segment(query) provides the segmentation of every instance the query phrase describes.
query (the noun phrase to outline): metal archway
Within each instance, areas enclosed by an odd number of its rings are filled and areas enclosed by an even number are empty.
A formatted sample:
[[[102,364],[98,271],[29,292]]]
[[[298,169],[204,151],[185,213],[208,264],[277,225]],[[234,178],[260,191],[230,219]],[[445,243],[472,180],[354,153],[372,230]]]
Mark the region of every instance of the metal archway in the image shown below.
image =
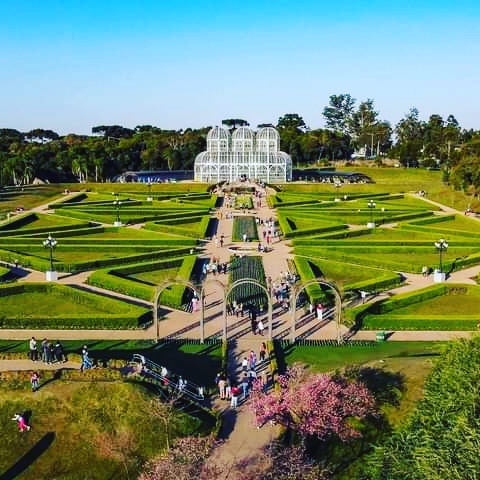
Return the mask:
[[[159,299],[161,294],[164,290],[170,286],[178,284],[183,285],[188,288],[192,290],[197,295],[200,300],[201,296],[201,288],[189,281],[182,279],[176,278],[174,279],[168,279],[164,281],[159,285],[155,288],[154,309],[154,321],[156,334],[155,339],[158,344],[158,342],[160,337],[159,326],[158,310],[159,306]],[[203,300],[202,302],[202,311],[203,309]],[[202,316],[203,318],[203,311]],[[202,328],[202,321],[201,326]]]
[[[334,316],[337,332],[337,343],[339,344],[343,343],[343,337],[341,333],[342,309],[342,301],[340,292],[337,286],[333,283],[320,278],[317,278],[301,282],[293,287],[292,318],[291,322],[290,337],[291,342],[294,343],[296,339],[295,331],[296,315],[296,307],[299,295],[310,285],[323,285],[329,288],[333,291],[335,298],[335,312]]]
[[[269,289],[265,286],[256,280],[251,278],[244,278],[236,281],[231,284],[228,288],[225,293],[225,305],[228,300],[228,298],[232,291],[237,287],[244,284],[252,284],[258,286],[265,294],[267,299],[268,311],[267,315],[268,321],[268,339],[271,340],[272,338],[272,317],[273,309],[272,304],[271,293]],[[226,304],[224,311],[225,312],[223,332],[223,340],[227,342],[227,327]]]
[[[204,343],[204,333],[205,313],[205,309],[206,287],[208,283],[213,283],[219,286],[222,290],[223,295],[222,302],[222,310],[224,329],[225,334],[226,317],[227,319],[226,311],[226,307],[227,297],[225,293],[226,287],[224,283],[219,280],[213,278],[205,280],[202,285],[200,294],[201,306],[200,334],[200,339],[201,343]]]

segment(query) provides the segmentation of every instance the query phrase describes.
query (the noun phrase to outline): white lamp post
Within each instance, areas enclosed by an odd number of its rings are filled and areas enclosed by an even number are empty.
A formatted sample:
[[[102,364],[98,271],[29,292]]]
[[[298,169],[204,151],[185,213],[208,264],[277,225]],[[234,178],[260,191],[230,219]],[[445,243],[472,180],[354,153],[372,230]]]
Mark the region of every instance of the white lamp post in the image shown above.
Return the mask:
[[[334,183],[335,191],[335,202],[340,202],[341,200],[338,195],[338,192],[342,185],[340,182],[336,182]]]
[[[439,283],[444,282],[446,278],[446,274],[443,271],[442,259],[442,255],[444,250],[447,250],[448,246],[448,244],[446,240],[442,238],[441,240],[436,241],[434,245],[439,253],[439,269],[435,269],[434,272],[434,282]]]
[[[56,247],[57,245],[57,241],[52,237],[50,233],[49,233],[48,237],[43,243],[44,248],[49,248],[50,250],[50,268],[46,273],[46,280],[49,281],[57,281],[58,277],[57,273],[58,272],[54,271],[53,264],[53,251]]]
[[[372,200],[369,200],[368,204],[367,205],[370,211],[370,220],[367,224],[367,227],[370,228],[375,228],[375,223],[373,220],[373,212],[376,207],[376,203]]]
[[[148,193],[147,200],[148,202],[152,202],[153,200],[153,198],[151,194],[152,184],[151,180],[150,182],[149,180],[147,184],[148,189]]]
[[[122,226],[122,223],[120,219],[120,208],[122,203],[119,199],[118,194],[116,194],[116,198],[113,202],[113,204],[116,209],[116,220],[114,221],[114,225],[115,227],[119,227]]]

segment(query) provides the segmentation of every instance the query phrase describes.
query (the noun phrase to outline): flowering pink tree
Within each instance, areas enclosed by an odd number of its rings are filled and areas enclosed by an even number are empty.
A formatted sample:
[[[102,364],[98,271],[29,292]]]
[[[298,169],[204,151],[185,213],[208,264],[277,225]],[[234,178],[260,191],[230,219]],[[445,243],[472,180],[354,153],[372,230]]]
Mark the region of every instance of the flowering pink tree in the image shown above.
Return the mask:
[[[254,386],[251,397],[250,405],[255,415],[256,421],[259,426],[270,421],[281,424],[294,430],[305,436],[315,436],[322,440],[331,435],[337,435],[343,442],[361,435],[353,426],[352,419],[361,419],[375,414],[375,399],[364,385],[350,382],[338,375],[318,374],[307,376],[302,368],[294,366],[278,378],[279,388],[267,393],[263,391],[259,383]]]

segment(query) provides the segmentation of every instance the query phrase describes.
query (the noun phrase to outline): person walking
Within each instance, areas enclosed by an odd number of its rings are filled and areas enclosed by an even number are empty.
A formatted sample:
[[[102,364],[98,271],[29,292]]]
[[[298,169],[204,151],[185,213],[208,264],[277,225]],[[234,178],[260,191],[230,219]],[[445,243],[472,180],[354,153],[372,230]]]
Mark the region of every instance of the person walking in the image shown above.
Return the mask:
[[[37,353],[38,355],[37,348],[37,342],[34,336],[32,336],[29,342],[29,352],[30,360],[35,361],[37,361],[38,358]]]
[[[225,392],[225,398],[228,400],[232,399],[231,398],[232,383],[230,379],[228,377],[226,381]]]
[[[62,344],[57,340],[54,346],[54,348],[55,360],[60,363],[64,362],[66,361]]]
[[[260,361],[262,362],[265,360],[266,356],[267,349],[266,344],[265,342],[262,342],[259,353]]]
[[[264,328],[265,328],[263,323],[261,319],[258,323],[258,328],[260,335],[262,335],[263,337],[264,332]]]
[[[31,384],[32,392],[36,392],[39,388],[39,376],[38,372],[32,372],[30,379]]]
[[[249,391],[249,380],[247,372],[244,372],[244,376],[243,376],[241,385],[243,393],[243,401],[245,401],[248,395]]]
[[[249,358],[250,370],[255,370],[257,361],[257,357],[255,352],[253,351],[255,350],[251,350],[250,353]]]
[[[226,384],[226,380],[224,376],[221,376],[218,382],[218,386],[220,399],[225,399],[225,392]]]
[[[244,357],[241,364],[242,368],[242,371],[247,372],[248,370],[248,362],[249,364],[247,357]]]
[[[41,357],[43,362],[45,363],[49,363],[49,357],[48,342],[47,338],[45,338],[42,340],[41,347]]]
[[[236,409],[238,405],[238,397],[240,393],[240,390],[238,386],[234,385],[233,385],[231,389],[231,408]]]

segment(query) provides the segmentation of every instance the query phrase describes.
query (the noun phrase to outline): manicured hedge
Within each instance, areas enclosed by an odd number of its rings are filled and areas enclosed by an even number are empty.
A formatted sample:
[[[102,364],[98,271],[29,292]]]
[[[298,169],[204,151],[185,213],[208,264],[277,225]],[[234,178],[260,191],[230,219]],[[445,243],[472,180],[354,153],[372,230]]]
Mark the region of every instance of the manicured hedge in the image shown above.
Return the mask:
[[[392,288],[401,284],[402,280],[400,275],[394,272],[384,272],[370,279],[344,285],[344,291],[364,290],[370,292],[376,292]],[[303,281],[314,279],[316,277],[310,265],[310,262],[307,258],[295,256],[294,261],[297,271]],[[311,302],[314,303],[325,299],[325,294],[319,285],[312,284],[306,288],[306,292]]]
[[[1,232],[5,231],[18,229],[29,224],[33,222],[39,217],[34,213],[28,213],[14,218],[8,222],[1,225],[0,230]]]
[[[307,229],[299,229],[292,231],[284,233],[285,238],[292,238],[300,236],[307,236],[324,233],[333,232],[337,232],[343,230],[349,229],[347,225],[334,225],[329,227],[322,227]]]
[[[138,282],[131,279],[115,276],[114,271],[107,269],[99,269],[91,274],[88,278],[87,284],[133,297],[148,301],[153,301],[154,293],[154,286]]]
[[[43,316],[19,317],[0,315],[0,328],[9,329],[92,329],[126,330],[131,329],[143,328],[151,324],[152,318],[151,311],[140,317],[134,318],[131,316],[125,315],[103,314],[98,316],[86,315],[63,315],[56,317],[51,315]]]
[[[403,283],[401,275],[397,273],[393,272],[387,272],[382,275],[377,276],[374,278],[345,285],[345,290],[348,291],[360,290],[370,292],[377,292],[386,290],[397,287]]]
[[[60,225],[56,226],[52,225],[48,227],[31,228],[27,228],[20,230],[5,230],[0,233],[0,237],[12,237],[35,236],[37,237],[42,236],[46,236],[47,233],[51,233],[52,235],[56,237],[63,233],[63,235],[75,235],[77,231],[92,228],[95,224],[91,222],[84,222],[73,225]]]
[[[435,215],[431,217],[410,222],[409,221],[408,225],[428,225],[446,222],[449,222],[455,220],[456,215]],[[406,226],[407,225],[402,225],[402,228]]]
[[[368,315],[363,318],[362,328],[368,330],[414,330],[463,331],[472,331],[476,330],[480,320],[480,314],[476,316],[466,315],[447,316],[437,315],[414,315],[410,316],[389,314],[390,315]]]
[[[474,239],[480,238],[480,233],[476,232],[471,232],[456,230],[453,225],[451,229],[445,228],[435,228],[435,232],[440,236],[444,236],[448,238],[450,236],[457,236],[466,237]],[[426,226],[414,225],[409,223],[407,224],[401,224],[400,227],[404,230],[409,230],[419,232],[431,233],[432,229]]]

